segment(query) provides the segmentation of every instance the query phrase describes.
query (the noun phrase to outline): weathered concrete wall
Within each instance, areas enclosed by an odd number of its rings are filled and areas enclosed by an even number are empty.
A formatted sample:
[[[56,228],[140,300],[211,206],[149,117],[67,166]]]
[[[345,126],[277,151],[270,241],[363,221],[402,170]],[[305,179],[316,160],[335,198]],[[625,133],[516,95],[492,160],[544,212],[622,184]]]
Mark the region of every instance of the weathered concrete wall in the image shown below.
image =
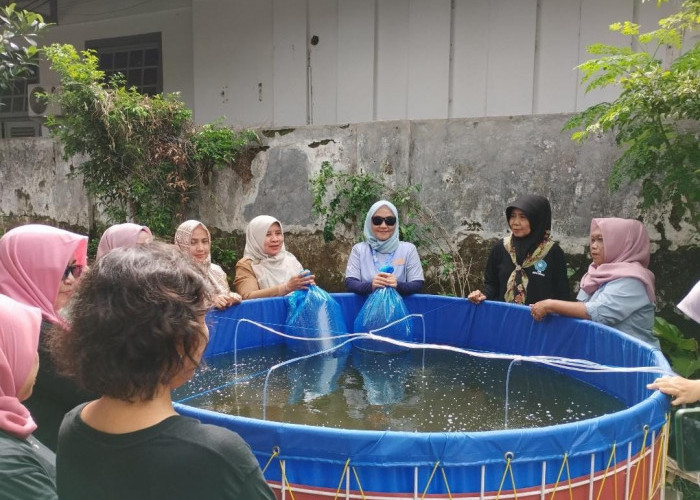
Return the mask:
[[[470,287],[480,287],[484,262],[493,239],[506,234],[505,206],[520,193],[539,193],[551,199],[553,210],[553,235],[560,241],[575,272],[572,283],[580,277],[589,262],[585,253],[591,217],[613,216],[640,218],[636,189],[631,186],[611,195],[606,184],[610,169],[619,152],[611,137],[603,136],[580,145],[571,141],[569,134],[560,132],[567,115],[550,115],[500,118],[380,122],[261,131],[263,148],[238,165],[216,172],[202,188],[202,195],[189,216],[203,220],[217,234],[233,234],[240,240],[239,256],[243,248],[242,235],[247,221],[263,212],[277,217],[286,225],[288,248],[317,274],[319,283],[330,290],[342,290],[342,277],[352,241],[352,234],[326,245],[320,235],[321,223],[311,212],[312,197],[308,180],[320,170],[321,163],[327,159],[340,171],[373,173],[391,184],[421,184],[420,199],[453,236],[465,260],[472,263]],[[0,212],[5,215],[48,218],[63,224],[88,227],[88,202],[78,179],[65,179],[71,165],[62,160],[51,140],[0,140]],[[699,236],[690,226],[671,227],[658,212],[642,216],[653,242],[652,268],[657,274],[660,304],[667,306],[678,300],[700,276]]]
[[[70,178],[69,174],[73,169],[72,163],[61,159],[62,149],[50,139],[29,138],[27,139],[8,139],[0,140],[0,217],[0,229],[3,233],[7,224],[16,225],[16,220],[50,220],[67,227],[78,227],[87,228],[89,224],[88,213],[88,200],[80,179]]]

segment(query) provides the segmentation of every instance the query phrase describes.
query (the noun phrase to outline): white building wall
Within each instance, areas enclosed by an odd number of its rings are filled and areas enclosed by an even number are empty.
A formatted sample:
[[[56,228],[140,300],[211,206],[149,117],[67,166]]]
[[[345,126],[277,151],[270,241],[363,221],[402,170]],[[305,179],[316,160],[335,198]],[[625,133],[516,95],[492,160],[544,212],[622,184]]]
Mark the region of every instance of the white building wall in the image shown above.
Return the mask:
[[[195,105],[193,69],[193,52],[192,11],[189,6],[152,12],[136,12],[132,10],[115,9],[114,2],[90,3],[91,10],[76,11],[77,7],[71,7],[70,1],[64,8],[58,24],[43,36],[42,43],[66,43],[74,45],[79,50],[85,49],[85,42],[89,40],[136,35],[157,32],[161,32],[163,67],[163,92],[181,92],[184,102],[191,107]],[[54,87],[58,82],[58,76],[50,71],[47,63],[41,63],[40,69],[42,83]],[[184,4],[182,0],[173,0],[172,5]],[[124,16],[125,12],[131,15]]]
[[[616,97],[614,88],[585,93],[575,66],[590,58],[585,46],[597,42],[625,44],[629,39],[607,29],[611,22],[629,20],[641,22],[644,30],[654,29],[658,20],[678,8],[678,0],[657,7],[656,2],[637,0],[181,0],[145,2],[139,15],[132,8],[98,12],[109,2],[98,0],[89,3],[66,0],[63,18],[47,38],[84,47],[85,40],[155,32],[162,32],[164,91],[181,91],[186,103],[194,109],[196,122],[205,123],[224,117],[224,122],[238,126],[290,126],[404,119],[434,119],[578,112],[597,102]],[[309,43],[316,35],[318,44]]]

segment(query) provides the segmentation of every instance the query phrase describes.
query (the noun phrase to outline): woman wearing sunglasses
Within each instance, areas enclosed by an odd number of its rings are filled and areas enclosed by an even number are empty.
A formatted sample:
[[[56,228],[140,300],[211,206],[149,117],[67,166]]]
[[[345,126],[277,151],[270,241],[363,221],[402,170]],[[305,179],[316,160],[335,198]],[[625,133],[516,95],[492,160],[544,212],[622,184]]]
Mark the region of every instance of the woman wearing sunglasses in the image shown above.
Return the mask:
[[[397,209],[390,201],[380,200],[371,207],[366,216],[364,226],[365,241],[354,245],[349,258],[345,275],[346,286],[349,292],[367,295],[377,288],[392,287],[403,295],[418,293],[422,288],[424,277],[419,256],[413,244],[399,241],[399,223]],[[394,268],[389,273],[388,268]]]
[[[569,300],[570,296],[564,252],[550,236],[551,222],[551,207],[547,198],[536,195],[525,195],[518,198],[506,208],[505,214],[511,233],[493,246],[486,265],[483,289],[469,293],[468,299],[475,304],[488,300],[501,301],[520,304],[532,304],[540,300],[549,299]]]
[[[47,331],[53,325],[65,328],[67,324],[60,312],[70,300],[86,261],[87,237],[53,227],[36,224],[29,224],[9,230],[0,240],[0,293],[26,305],[38,308],[43,312],[39,348],[40,367],[33,395],[25,402],[38,426],[35,436],[48,447],[55,450],[59,426],[65,412],[92,396],[79,390],[73,382],[56,374],[47,343]]]

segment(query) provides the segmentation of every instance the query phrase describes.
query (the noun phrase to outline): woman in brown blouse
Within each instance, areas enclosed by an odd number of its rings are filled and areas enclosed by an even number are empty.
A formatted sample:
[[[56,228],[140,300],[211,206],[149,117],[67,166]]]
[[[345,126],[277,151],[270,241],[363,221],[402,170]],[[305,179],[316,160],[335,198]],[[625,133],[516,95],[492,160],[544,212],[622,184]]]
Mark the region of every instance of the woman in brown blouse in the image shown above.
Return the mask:
[[[284,244],[284,236],[280,222],[272,216],[262,215],[251,220],[246,229],[246,243],[243,257],[236,265],[235,272],[234,287],[244,300],[256,298],[282,296],[299,289],[306,289],[309,284],[314,284],[314,276],[309,273],[304,274],[302,266],[293,254],[287,251]]]

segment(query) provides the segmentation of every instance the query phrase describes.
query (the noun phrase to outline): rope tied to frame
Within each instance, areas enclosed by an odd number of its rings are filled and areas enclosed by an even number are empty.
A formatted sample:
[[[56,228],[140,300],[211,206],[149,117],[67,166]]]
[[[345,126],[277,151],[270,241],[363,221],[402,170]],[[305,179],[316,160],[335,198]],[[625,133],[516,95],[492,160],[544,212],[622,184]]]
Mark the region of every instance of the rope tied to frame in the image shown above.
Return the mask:
[[[505,453],[504,457],[506,460],[506,466],[504,470],[500,485],[497,493],[496,500],[499,500],[501,496],[501,492],[503,491],[503,487],[506,478],[509,473],[511,481],[513,496],[514,500],[517,500],[517,490],[514,479],[514,476],[511,463],[514,455],[511,451]]]
[[[348,458],[345,463],[338,485],[334,499],[335,500],[337,500],[339,495],[343,480],[346,474],[349,467],[350,462],[350,458]]]
[[[567,476],[568,489],[569,495],[570,500],[573,500],[573,494],[572,485],[569,466],[568,459],[568,453],[565,453],[562,462],[552,493],[550,500],[554,500],[557,490],[564,468],[566,468]]]

